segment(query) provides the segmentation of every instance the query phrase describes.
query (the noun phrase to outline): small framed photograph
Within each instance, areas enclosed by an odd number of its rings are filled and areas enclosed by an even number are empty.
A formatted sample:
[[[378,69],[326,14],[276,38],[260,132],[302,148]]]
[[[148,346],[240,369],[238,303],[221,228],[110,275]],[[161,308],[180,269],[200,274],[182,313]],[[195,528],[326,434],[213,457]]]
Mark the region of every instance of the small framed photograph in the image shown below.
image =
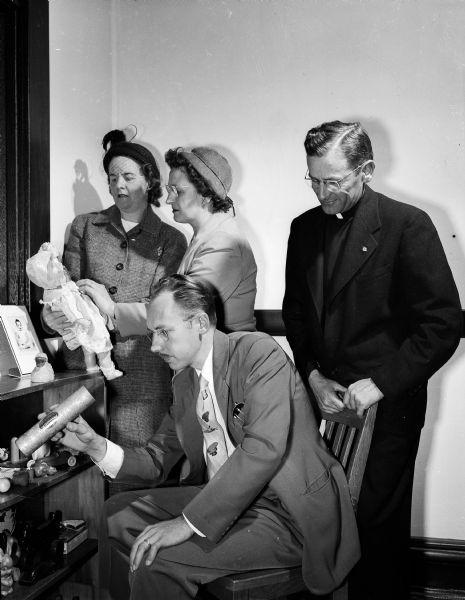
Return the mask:
[[[42,349],[31,321],[29,314],[24,306],[4,305],[0,305],[0,368],[3,375],[4,369],[8,368],[7,373],[13,374],[12,367],[17,367],[19,376],[30,374],[36,365],[35,361],[35,357]],[[15,363],[11,366],[12,360],[13,357]],[[6,346],[5,339],[8,344],[9,348]]]

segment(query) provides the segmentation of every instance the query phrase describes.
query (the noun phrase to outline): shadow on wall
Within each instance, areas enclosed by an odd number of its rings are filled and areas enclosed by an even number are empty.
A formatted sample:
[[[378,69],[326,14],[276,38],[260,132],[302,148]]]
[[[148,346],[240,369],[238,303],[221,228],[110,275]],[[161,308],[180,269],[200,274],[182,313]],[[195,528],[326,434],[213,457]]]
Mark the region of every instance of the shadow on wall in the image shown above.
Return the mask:
[[[73,207],[75,216],[91,212],[97,212],[103,209],[103,204],[97,191],[89,181],[88,168],[87,164],[81,159],[76,159],[74,164],[75,178],[73,184]],[[65,230],[64,242],[65,246],[68,240],[71,223],[68,223]]]
[[[73,185],[74,203],[74,214],[77,215],[85,213],[99,211],[103,209],[103,205],[99,195],[89,180],[87,164],[82,159],[77,159],[74,164],[75,178]]]
[[[465,260],[461,247],[458,241],[458,237],[448,213],[437,204],[433,204],[424,200],[420,197],[410,195],[401,190],[395,188],[388,182],[388,177],[394,166],[394,159],[389,134],[381,122],[372,120],[354,117],[351,121],[360,121],[372,140],[374,157],[376,164],[376,168],[373,179],[373,189],[395,199],[415,206],[425,211],[431,218],[440,235],[449,262],[452,267],[452,261],[456,264],[463,265]],[[462,359],[465,352],[465,347],[463,343],[441,371],[434,376],[434,386],[429,386],[429,393],[427,413],[427,426],[423,430],[419,453],[417,459],[417,472],[424,469],[426,476],[424,480],[416,479],[416,493],[422,502],[415,505],[415,511],[419,511],[418,522],[425,524],[425,505],[428,471],[431,449],[434,445],[434,438],[438,433],[438,429],[441,418],[441,400],[443,396],[445,372],[458,360]],[[460,274],[455,274],[458,289],[463,289],[465,283],[459,280]],[[436,390],[438,398],[432,397]]]

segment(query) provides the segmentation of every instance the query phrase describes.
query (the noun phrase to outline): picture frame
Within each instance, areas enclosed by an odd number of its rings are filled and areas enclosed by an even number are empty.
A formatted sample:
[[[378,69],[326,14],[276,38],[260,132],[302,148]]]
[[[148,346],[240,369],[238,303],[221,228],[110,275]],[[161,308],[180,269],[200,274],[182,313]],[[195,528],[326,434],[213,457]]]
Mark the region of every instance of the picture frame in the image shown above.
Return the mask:
[[[43,351],[29,315],[24,306],[8,305],[0,305],[0,372],[2,375],[7,374],[19,377],[30,374],[36,365],[35,358],[38,353]]]

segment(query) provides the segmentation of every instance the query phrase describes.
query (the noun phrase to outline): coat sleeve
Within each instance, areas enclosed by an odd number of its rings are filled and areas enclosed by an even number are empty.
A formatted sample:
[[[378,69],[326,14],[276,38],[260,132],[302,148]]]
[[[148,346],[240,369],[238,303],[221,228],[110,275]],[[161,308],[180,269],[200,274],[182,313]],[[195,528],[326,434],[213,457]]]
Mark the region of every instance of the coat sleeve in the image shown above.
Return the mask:
[[[201,491],[187,506],[183,512],[190,523],[210,540],[217,543],[269,482],[280,465],[285,454],[290,426],[290,366],[284,353],[272,339],[264,337],[255,341],[241,360],[234,365],[241,373],[240,382],[231,386],[230,395],[235,403],[244,402],[244,423],[243,428],[244,438],[220,469]],[[237,373],[232,374],[232,378],[236,377]]]
[[[404,308],[403,320],[408,331],[397,351],[388,356],[381,366],[374,369],[370,375],[376,384],[386,397],[395,397],[421,386],[451,357],[460,340],[462,325],[461,306],[457,289],[441,243],[435,227],[427,214],[419,211],[408,223],[403,232],[400,248],[396,260],[396,269],[399,274],[395,292],[403,297],[402,301]]]
[[[159,428],[147,443],[145,447],[131,448],[124,448],[124,459],[121,468],[114,481],[123,482],[138,483],[142,486],[148,486],[153,487],[162,483],[167,479],[171,470],[184,455],[184,452],[177,436],[171,407],[170,411],[166,414]]]
[[[293,221],[289,237],[286,261],[285,290],[282,309],[282,315],[286,331],[286,337],[292,350],[296,366],[303,379],[307,381],[312,370],[319,368],[319,364],[314,355],[312,347],[312,339],[309,333],[308,320],[308,313],[310,304],[305,276],[305,267],[302,263],[303,252],[299,248],[299,233]]]
[[[65,244],[65,248],[63,258],[63,263],[67,269],[73,281],[76,281],[85,276],[85,262],[84,233],[86,225],[86,215],[79,215],[72,222],[67,242]]]

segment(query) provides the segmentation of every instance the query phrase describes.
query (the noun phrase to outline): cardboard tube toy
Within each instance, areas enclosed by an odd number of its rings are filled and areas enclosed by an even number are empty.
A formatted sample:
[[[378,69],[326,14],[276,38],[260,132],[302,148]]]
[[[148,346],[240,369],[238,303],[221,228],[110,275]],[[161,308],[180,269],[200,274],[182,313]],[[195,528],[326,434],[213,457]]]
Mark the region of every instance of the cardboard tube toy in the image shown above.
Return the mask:
[[[26,456],[30,455],[43,444],[52,438],[54,434],[63,429],[67,423],[73,420],[96,400],[83,385],[61,403],[48,411],[44,417],[16,440],[16,444],[20,451]]]

